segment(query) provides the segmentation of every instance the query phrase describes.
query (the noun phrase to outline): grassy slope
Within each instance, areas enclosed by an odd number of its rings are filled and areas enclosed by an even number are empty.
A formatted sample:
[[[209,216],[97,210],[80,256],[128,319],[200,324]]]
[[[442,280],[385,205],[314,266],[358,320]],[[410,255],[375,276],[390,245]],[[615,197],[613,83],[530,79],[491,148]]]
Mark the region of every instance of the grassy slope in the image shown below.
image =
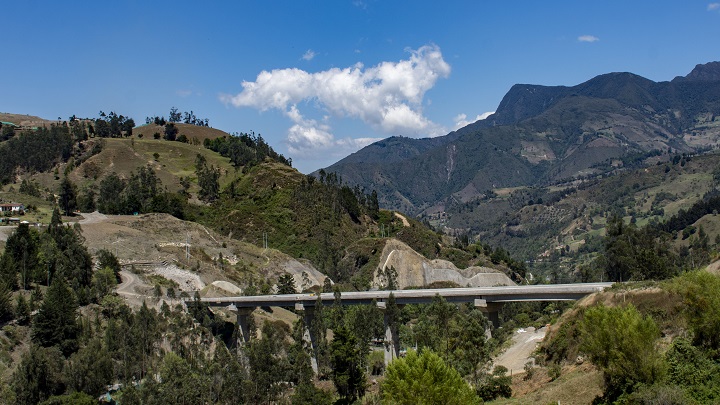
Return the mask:
[[[88,167],[93,165],[101,169],[101,174],[98,180],[109,173],[114,172],[124,177],[128,177],[130,173],[145,165],[151,165],[155,170],[157,176],[170,191],[177,191],[181,189],[180,177],[190,177],[192,185],[190,189],[191,194],[197,191],[194,162],[197,154],[203,154],[208,164],[221,168],[220,187],[228,184],[235,175],[235,170],[229,162],[229,160],[207,149],[202,146],[162,140],[130,138],[132,139],[106,139],[106,145],[101,153],[94,156],[72,171],[70,178],[82,188],[92,186],[97,182],[92,176],[88,176]],[[158,159],[153,158],[155,153],[159,155]]]

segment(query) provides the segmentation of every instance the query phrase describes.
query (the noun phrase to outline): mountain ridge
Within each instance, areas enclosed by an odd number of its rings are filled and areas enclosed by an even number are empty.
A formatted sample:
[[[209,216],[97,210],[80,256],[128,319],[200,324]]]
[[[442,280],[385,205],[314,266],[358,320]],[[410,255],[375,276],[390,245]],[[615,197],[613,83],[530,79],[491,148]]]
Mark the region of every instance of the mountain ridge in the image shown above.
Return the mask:
[[[698,66],[682,80],[656,82],[628,72],[617,72],[600,75],[574,86],[548,86],[521,84],[514,85],[503,98],[494,115],[441,137],[412,140],[394,137],[379,141],[324,169],[325,172],[337,172],[344,180],[367,189],[377,189],[384,198],[380,201],[383,207],[402,210],[415,215],[440,210],[453,198],[469,199],[480,198],[493,188],[525,185],[547,185],[575,178],[596,175],[669,151],[692,153],[716,146],[720,140],[720,128],[714,123],[720,112],[720,80],[714,80],[715,74],[720,75],[720,63],[713,63]]]

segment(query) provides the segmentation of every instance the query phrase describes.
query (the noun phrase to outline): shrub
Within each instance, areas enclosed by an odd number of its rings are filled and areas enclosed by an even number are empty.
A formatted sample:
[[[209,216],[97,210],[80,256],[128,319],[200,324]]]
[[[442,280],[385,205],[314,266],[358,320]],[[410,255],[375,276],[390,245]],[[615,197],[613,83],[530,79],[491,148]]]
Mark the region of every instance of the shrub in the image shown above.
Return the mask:
[[[386,377],[381,387],[383,403],[392,404],[479,404],[479,399],[457,371],[448,365],[436,354],[429,350],[424,350],[419,354],[410,350],[405,358],[398,358],[388,365]]]

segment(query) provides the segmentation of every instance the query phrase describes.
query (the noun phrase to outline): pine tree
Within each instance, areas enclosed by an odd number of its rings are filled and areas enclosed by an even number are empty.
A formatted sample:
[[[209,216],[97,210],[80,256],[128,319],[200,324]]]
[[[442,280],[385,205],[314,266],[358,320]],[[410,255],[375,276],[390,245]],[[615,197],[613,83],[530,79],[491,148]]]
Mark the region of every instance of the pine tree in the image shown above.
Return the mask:
[[[365,373],[365,361],[366,353],[361,351],[357,339],[345,325],[342,325],[334,331],[334,336],[330,346],[332,369],[332,376],[333,382],[340,396],[351,403],[363,396],[366,388]]]
[[[440,356],[429,350],[423,350],[420,355],[411,350],[406,357],[395,360],[388,367],[385,379],[382,384],[383,399],[388,403],[399,404],[480,404],[480,400],[472,389],[462,378],[456,370],[444,363]]]
[[[4,282],[0,281],[0,322],[3,322],[8,319],[12,318],[13,313],[12,309],[10,291],[7,286]]]
[[[67,356],[76,351],[78,347],[77,339],[80,333],[80,328],[77,321],[78,308],[73,291],[68,286],[63,278],[57,277],[51,284],[39,312],[34,318],[32,334],[33,340],[46,347],[58,346],[64,355]]]
[[[62,369],[62,357],[56,349],[48,349],[32,345],[29,351],[23,355],[12,379],[12,385],[16,395],[16,403],[20,405],[31,404],[35,404],[48,398],[53,395],[62,393],[64,390],[61,373]]]
[[[17,270],[13,259],[10,254],[4,254],[0,256],[0,282],[6,285],[10,290],[17,288]]]
[[[75,185],[65,176],[61,182],[60,186],[59,195],[59,203],[60,207],[67,216],[72,216],[77,207],[77,193]]]
[[[278,294],[296,294],[297,292],[296,286],[295,284],[294,277],[287,272],[279,277],[277,285]]]
[[[30,311],[27,302],[24,297],[23,293],[19,293],[16,300],[15,315],[15,319],[17,319],[20,324],[25,324],[28,319]]]

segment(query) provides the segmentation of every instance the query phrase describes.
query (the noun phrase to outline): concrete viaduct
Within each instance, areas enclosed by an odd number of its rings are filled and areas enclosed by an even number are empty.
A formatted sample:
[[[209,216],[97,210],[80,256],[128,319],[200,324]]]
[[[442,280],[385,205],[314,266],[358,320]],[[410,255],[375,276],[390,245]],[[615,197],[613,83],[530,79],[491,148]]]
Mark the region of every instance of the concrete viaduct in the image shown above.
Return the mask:
[[[578,283],[576,284],[561,284],[465,288],[422,289],[383,291],[343,292],[339,296],[341,305],[358,305],[375,303],[383,310],[389,297],[393,293],[397,305],[430,303],[436,295],[442,296],[449,303],[472,303],[486,314],[496,328],[498,324],[498,311],[505,302],[542,301],[559,301],[576,300],[593,293],[599,292],[612,285],[612,283]],[[244,342],[249,341],[250,335],[248,318],[256,307],[279,307],[294,308],[298,314],[303,314],[306,326],[305,337],[311,344],[314,353],[316,348],[314,336],[311,336],[309,327],[314,316],[314,308],[317,302],[321,301],[323,305],[331,305],[335,303],[335,293],[324,293],[318,294],[305,293],[297,294],[225,297],[219,298],[202,298],[201,301],[212,307],[224,308],[237,313],[238,325]],[[392,332],[386,316],[385,357],[386,364],[399,355],[399,337]],[[317,373],[317,363],[313,354],[312,365]]]

